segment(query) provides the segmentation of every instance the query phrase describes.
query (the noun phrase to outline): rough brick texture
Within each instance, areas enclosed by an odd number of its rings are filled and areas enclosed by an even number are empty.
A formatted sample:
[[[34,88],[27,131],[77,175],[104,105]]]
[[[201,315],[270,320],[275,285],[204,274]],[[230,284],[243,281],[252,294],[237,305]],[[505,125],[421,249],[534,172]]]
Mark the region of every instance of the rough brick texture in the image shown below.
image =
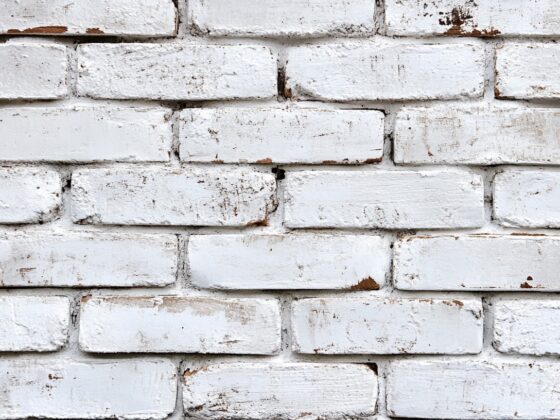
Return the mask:
[[[560,0],[3,0],[0,13],[0,420],[44,419],[125,420],[241,419],[302,420],[472,419],[483,420],[560,419],[560,233]]]

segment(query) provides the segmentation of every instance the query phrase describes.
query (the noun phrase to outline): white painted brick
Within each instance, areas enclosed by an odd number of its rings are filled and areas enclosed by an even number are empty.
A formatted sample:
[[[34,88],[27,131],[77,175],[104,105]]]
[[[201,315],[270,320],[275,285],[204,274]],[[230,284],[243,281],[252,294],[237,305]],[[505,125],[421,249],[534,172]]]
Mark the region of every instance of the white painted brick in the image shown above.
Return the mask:
[[[107,297],[87,299],[82,305],[80,320],[80,346],[83,351],[106,353],[146,352],[151,353],[222,353],[245,354],[272,354],[279,351],[281,323],[279,301],[272,299],[227,299],[200,297],[184,297],[162,296],[153,298],[147,297]]]
[[[399,299],[354,298],[314,298],[295,301],[292,306],[293,350],[298,353],[317,354],[468,354],[479,353],[482,349],[483,332],[482,315],[482,304],[480,300]]]
[[[375,290],[383,286],[390,269],[391,254],[389,240],[381,237],[358,235],[195,235],[189,237],[188,254],[191,283],[198,287],[222,289],[342,289]]]
[[[265,223],[269,213],[274,207],[276,186],[274,176],[245,169],[202,168],[176,169],[154,166],[142,167],[116,167],[105,169],[84,169],[75,171],[72,178],[72,215],[74,222],[83,223],[151,225],[238,226]]]
[[[481,178],[468,172],[447,171],[303,171],[287,175],[286,190],[285,224],[291,228],[314,227],[351,227],[400,229],[477,227],[483,225],[483,187]]]
[[[0,351],[54,351],[60,349],[66,344],[70,319],[70,302],[66,297],[15,296],[0,296],[0,342]]]
[[[383,137],[384,115],[377,111],[312,109],[290,108],[286,109],[264,108],[216,108],[212,109],[188,109],[181,112],[180,147],[181,160],[192,162],[263,163],[321,163],[325,164],[338,163],[370,163],[380,160],[383,154]]]
[[[484,50],[481,44],[449,44],[445,45],[404,43],[383,41],[295,47],[288,50],[286,73],[287,77],[286,94],[292,97],[342,101],[355,100],[400,100],[445,99],[482,96],[484,83]]]
[[[407,417],[441,419],[557,419],[560,408],[560,398],[555,391],[560,373],[560,363],[547,363],[472,361],[464,360],[458,361],[400,361],[392,363],[387,376],[387,401],[389,416],[394,417]]]
[[[375,2],[368,0],[288,0],[280,2],[273,0],[261,0],[257,2],[250,0],[237,0],[233,3],[229,0],[189,0],[189,19],[194,32],[208,34],[212,36],[232,35],[237,36],[308,36],[341,35],[347,34],[355,36],[373,34],[374,24]]]
[[[497,301],[494,305],[494,346],[499,352],[538,355],[560,355],[560,332],[558,328],[560,321],[560,300],[516,300],[512,299]]]
[[[77,88],[79,94],[97,98],[139,98],[177,100],[205,100],[263,98],[269,98],[277,95],[277,59],[268,47],[260,46],[233,45],[229,46],[219,45],[140,44],[91,44],[78,47],[79,70]]]
[[[532,99],[555,99],[560,98],[560,73],[558,69],[560,65],[560,45],[554,44],[533,43],[527,44],[518,44],[512,43],[497,48],[496,65],[496,96],[503,98]]]
[[[71,35],[124,35],[145,36],[174,35],[176,14],[174,5],[172,0],[97,0],[75,0],[71,2],[64,0],[5,0],[0,11],[0,33],[5,34]]]
[[[58,212],[61,205],[61,180],[59,174],[54,170],[43,168],[9,167],[2,167],[0,171],[0,223],[10,224],[25,223],[37,223],[51,220]]]
[[[66,48],[62,45],[31,43],[6,43],[0,45],[0,99],[54,99],[64,97],[67,92],[66,79],[67,63]]]
[[[199,419],[262,419],[266,418],[283,419],[292,419],[305,418],[331,420],[343,418],[363,418],[375,414],[377,394],[377,377],[371,369],[364,365],[345,364],[295,363],[269,364],[262,363],[248,364],[235,363],[209,366],[196,371],[187,371],[184,376],[183,397],[185,413]]]
[[[128,108],[109,106],[99,106],[79,105],[81,106],[50,107],[42,108],[34,107],[4,108],[0,109],[0,161],[53,161],[76,162],[116,161],[167,161],[171,152],[172,134],[169,111],[161,108]]]
[[[560,172],[551,172],[535,170],[527,171],[507,170],[494,177],[494,218],[501,224],[505,226],[546,227],[560,228]]]
[[[177,238],[173,235],[87,233],[73,232],[62,233],[28,233],[6,234],[0,237],[0,285],[4,287],[121,287],[144,286],[163,286],[174,283],[177,270]]]
[[[484,165],[511,164],[560,164],[560,144],[558,140],[558,127],[560,123],[560,111],[554,109],[521,107],[517,105],[495,105],[477,104],[438,105],[427,107],[405,108],[398,113],[396,121],[394,148],[394,159],[396,163],[415,164],[461,164]]]
[[[0,363],[0,370],[3,374],[4,380],[0,382],[0,393],[3,397],[0,419],[13,419],[32,417],[59,419],[101,419],[112,418],[141,420],[164,419],[174,410],[176,398],[176,370],[173,364],[165,360],[133,360],[113,362],[107,361],[100,362],[96,361],[81,362],[66,360],[33,360],[19,359],[15,360],[3,359]]]
[[[395,243],[393,276],[395,285],[398,289],[409,290],[472,290],[476,291],[497,289],[507,291],[523,291],[531,289],[535,291],[560,291],[560,279],[558,275],[558,262],[560,258],[560,237],[552,236],[544,236],[540,237],[512,235],[475,235],[463,236],[408,237]]]
[[[419,1],[415,0],[385,0],[385,15],[388,35],[421,36],[435,35],[489,37],[499,35],[507,36],[524,35],[560,35],[560,14],[556,0],[490,0],[486,1],[458,0]]]

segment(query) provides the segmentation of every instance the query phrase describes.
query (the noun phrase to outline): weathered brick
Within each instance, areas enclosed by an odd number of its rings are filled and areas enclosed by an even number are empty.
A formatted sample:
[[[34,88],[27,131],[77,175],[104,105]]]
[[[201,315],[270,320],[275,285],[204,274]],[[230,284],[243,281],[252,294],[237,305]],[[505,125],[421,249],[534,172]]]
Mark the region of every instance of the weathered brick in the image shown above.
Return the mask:
[[[391,254],[389,240],[380,237],[360,235],[195,235],[189,237],[188,250],[190,280],[196,287],[224,289],[334,289],[375,290],[383,286],[390,269]]]
[[[312,298],[295,301],[292,306],[293,350],[298,353],[317,354],[470,354],[479,353],[482,349],[482,305],[480,300],[400,299],[350,298]]]
[[[560,280],[558,276],[558,262],[560,258],[560,238],[554,236],[492,235],[450,236],[410,237],[397,241],[395,245],[393,275],[395,285],[398,289],[409,290],[472,290],[476,291],[497,289],[507,291],[560,291]]]
[[[116,167],[105,169],[85,169],[75,171],[72,178],[73,202],[73,221],[79,223],[141,225],[191,225],[196,226],[213,225],[236,226],[266,223],[268,214],[273,208],[275,200],[275,177],[271,174],[266,174],[243,169],[204,169],[200,168],[184,169],[176,169],[154,166],[146,167]]]
[[[388,35],[411,36],[425,36],[434,35],[488,37],[500,35],[509,36],[530,35],[560,35],[560,30],[558,24],[560,13],[555,0],[519,0],[515,1],[507,0],[491,0],[478,2],[471,0],[443,0],[422,2],[415,0],[385,0],[385,14]]]
[[[359,100],[402,100],[445,99],[482,96],[484,84],[484,51],[481,44],[449,44],[445,45],[404,43],[383,40],[383,41],[295,47],[288,50],[286,73],[286,95],[297,98],[309,98],[340,101]]]
[[[388,373],[387,396],[388,413],[392,417],[405,417],[443,419],[557,419],[560,406],[560,398],[554,390],[558,385],[558,378],[560,374],[560,364],[545,362],[539,363],[466,360],[454,361],[403,361],[393,362]]]
[[[177,270],[177,238],[173,235],[120,234],[66,232],[62,233],[27,233],[7,234],[0,236],[0,287],[120,287],[145,286],[163,286],[174,283]]]
[[[231,363],[232,364],[213,365],[194,371],[186,371],[184,376],[183,397],[185,413],[200,419],[252,419],[275,418],[279,419],[318,418],[328,420],[347,418],[362,418],[375,414],[377,394],[377,376],[368,366],[349,364],[289,363],[275,364],[257,363],[253,364]]]
[[[384,115],[377,111],[312,109],[292,108],[284,109],[272,108],[214,108],[210,109],[186,109],[181,114],[180,145],[181,160],[192,162],[261,163],[317,163],[328,164],[343,163],[370,163],[381,159],[383,152],[383,135]]]
[[[154,353],[219,353],[242,354],[274,354],[279,350],[281,323],[279,301],[272,299],[227,299],[200,297],[184,297],[163,296],[159,297],[107,297],[91,298],[83,301],[80,319],[80,346],[83,351],[105,353],[141,352]]]
[[[341,1],[337,0],[292,0],[280,2],[273,0],[263,0],[256,2],[249,0],[237,0],[233,2],[226,0],[189,0],[189,21],[194,32],[218,36],[228,35],[239,36],[301,36],[348,35],[354,36],[372,34],[374,27],[375,2],[368,0]]]
[[[468,172],[450,171],[301,171],[287,175],[286,192],[285,225],[292,228],[315,227],[351,227],[401,229],[432,228],[456,228],[477,227],[483,225],[483,187],[481,178]]]
[[[533,99],[560,99],[560,74],[557,70],[560,66],[560,45],[539,43],[519,44],[513,43],[498,47],[496,54],[496,83],[495,92],[497,97],[502,98]]]
[[[44,168],[10,167],[0,168],[0,223],[8,224],[29,223],[37,223],[49,221],[57,214],[61,205],[61,180],[59,175],[56,171]]]
[[[269,98],[277,95],[277,59],[270,49],[264,46],[222,45],[136,44],[91,44],[78,47],[79,70],[77,88],[79,94],[97,98],[136,98],[178,100],[203,100]]]
[[[3,140],[0,150],[0,160],[9,161],[38,161],[42,162],[53,161],[76,162],[119,161],[167,161],[171,152],[172,134],[169,111],[161,108],[127,108],[111,106],[101,106],[80,105],[57,107],[34,107],[0,108],[0,136]]]
[[[0,45],[0,99],[54,99],[64,97],[67,93],[66,79],[67,65],[66,47],[60,45],[50,44],[8,42]]]
[[[70,303],[67,298],[52,296],[47,297],[33,296],[0,296],[0,303],[0,342],[0,351],[54,351],[63,347],[67,341],[70,318]]]
[[[509,299],[507,300],[500,300],[494,303],[494,339],[493,344],[496,350],[505,353],[513,353],[535,355],[560,355],[560,332],[558,328],[560,321],[560,300],[520,300]]]
[[[88,0],[79,0],[71,2],[60,0],[5,0],[0,11],[0,33],[14,35],[20,34],[25,35],[109,35],[162,36],[175,34],[176,11],[172,0],[96,0],[92,2]]]
[[[65,419],[100,419],[113,418],[137,420],[163,419],[173,412],[176,399],[176,370],[173,364],[165,360],[94,361],[83,362],[64,360],[2,359],[0,363],[0,368],[5,379],[0,382],[0,391],[4,397],[1,404],[0,419],[12,420],[30,417]]]
[[[556,228],[560,227],[560,172],[533,170],[528,171],[512,170],[506,170],[494,177],[494,218],[501,224],[505,226],[542,227],[551,227]]]
[[[560,113],[557,109],[543,108],[532,108],[516,105],[491,105],[479,103],[475,104],[439,105],[426,107],[404,108],[398,113],[395,126],[394,159],[396,163],[413,164],[459,164],[482,165],[513,164],[560,164],[560,144],[558,140],[558,127],[560,123]]]

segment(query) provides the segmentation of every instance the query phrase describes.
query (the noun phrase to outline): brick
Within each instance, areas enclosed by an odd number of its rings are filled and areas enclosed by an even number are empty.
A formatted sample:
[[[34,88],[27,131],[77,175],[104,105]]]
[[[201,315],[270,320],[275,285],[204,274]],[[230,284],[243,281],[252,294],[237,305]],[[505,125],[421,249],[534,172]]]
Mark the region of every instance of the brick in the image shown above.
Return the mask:
[[[99,106],[80,105],[57,107],[34,107],[0,108],[0,137],[4,139],[3,146],[0,150],[0,160],[6,161],[75,162],[126,161],[168,161],[171,152],[172,134],[169,111],[161,108],[128,108],[109,106]]]
[[[0,171],[0,223],[7,224],[30,223],[40,223],[49,221],[57,215],[61,205],[61,180],[59,175],[56,171],[44,168],[10,167],[2,167]]]
[[[0,45],[0,99],[55,99],[63,97],[67,94],[66,78],[67,64],[66,48],[62,45],[31,43],[18,43],[8,42]]]
[[[85,232],[43,233],[20,233],[0,235],[0,286],[7,287],[106,287],[163,286],[174,283],[177,270],[177,239],[174,235],[89,233]]]
[[[506,291],[560,291],[560,280],[557,274],[560,255],[560,238],[555,236],[525,236],[517,235],[494,235],[409,237],[395,242],[393,275],[395,286],[403,290],[468,290],[479,291],[496,289]]]
[[[389,240],[381,237],[360,235],[196,235],[190,236],[188,246],[188,256],[191,282],[197,287],[219,289],[350,289],[359,290],[378,289],[384,285],[390,269],[391,254]]]
[[[193,32],[207,34],[213,36],[303,36],[348,35],[355,36],[372,34],[374,29],[375,2],[367,0],[340,1],[334,0],[294,0],[279,2],[272,0],[263,0],[256,2],[249,0],[238,0],[234,2],[226,0],[190,0],[189,5],[189,19]]]
[[[556,363],[546,363],[474,361],[464,360],[456,361],[401,361],[392,363],[388,373],[387,396],[388,412],[390,416],[441,419],[550,419],[557,418],[560,407],[560,397],[552,390],[557,388],[560,365]]]
[[[264,46],[152,44],[90,44],[78,47],[79,70],[77,84],[78,94],[95,98],[191,100],[249,99],[269,98],[277,95],[277,59],[270,49]]]
[[[520,226],[527,227],[549,227],[556,228],[560,227],[560,208],[558,204],[560,200],[560,172],[551,172],[535,170],[525,171],[507,170],[494,177],[494,219],[503,226],[516,227]]]
[[[292,305],[293,350],[298,353],[317,354],[472,354],[481,352],[483,338],[482,305],[480,300],[399,299],[353,298],[316,298],[297,300]]]
[[[42,0],[6,0],[0,12],[0,34],[21,35],[95,35],[171,36],[175,34],[176,11],[172,0],[97,0],[93,3],[83,0],[68,2],[64,0],[49,0],[48,5]]]
[[[73,201],[72,217],[75,223],[139,225],[241,226],[266,223],[269,212],[273,210],[275,202],[275,179],[273,175],[256,172],[245,169],[200,168],[176,169],[154,166],[147,167],[116,167],[105,169],[86,169],[74,171],[72,179]]]
[[[445,99],[482,96],[484,83],[484,52],[481,44],[452,44],[442,45],[416,44],[388,41],[367,42],[295,47],[288,50],[286,72],[286,95],[290,97],[340,101],[361,100],[404,100]]]
[[[70,318],[70,304],[68,298],[52,296],[47,297],[33,296],[0,296],[0,317],[3,321],[0,325],[0,351],[5,352],[28,351],[54,351],[63,347],[67,341]]]
[[[182,161],[197,162],[251,163],[274,163],[345,164],[370,163],[381,160],[383,153],[384,115],[378,111],[310,109],[290,108],[285,109],[269,108],[208,108],[206,109],[188,109],[181,112],[180,153]]]
[[[560,320],[560,300],[519,300],[509,299],[494,302],[494,338],[493,345],[496,350],[503,353],[512,353],[534,355],[560,355],[560,334],[558,327]]]
[[[405,108],[398,113],[396,121],[394,148],[394,159],[396,163],[407,164],[458,164],[481,165],[516,164],[560,164],[560,146],[558,139],[557,128],[560,124],[560,113],[557,109],[531,108],[515,105],[498,105],[476,104],[437,105],[428,107]]]
[[[183,399],[185,413],[200,419],[259,419],[268,418],[295,419],[304,417],[331,420],[343,418],[364,418],[375,413],[377,394],[377,377],[373,371],[366,366],[349,364],[291,363],[274,364],[258,363],[234,363],[208,366],[196,371],[187,371],[184,376]]]
[[[285,225],[292,228],[315,227],[408,229],[425,228],[455,228],[478,227],[483,224],[483,187],[481,178],[468,172],[450,171],[305,171],[292,173],[287,176],[286,189]]]
[[[6,379],[0,385],[3,396],[0,418],[8,420],[31,417],[66,419],[105,419],[109,417],[123,419],[146,420],[164,419],[174,411],[176,396],[176,372],[173,364],[165,360],[133,360],[113,362],[107,361],[91,361],[83,362],[64,360],[2,359],[0,363],[0,369]]]
[[[541,0],[537,2],[530,0],[496,0],[477,2],[470,0],[442,0],[435,2],[420,2],[416,0],[385,0],[385,14],[388,35],[411,36],[428,36],[433,35],[456,36],[491,37],[499,35],[508,36],[547,36],[560,34],[558,23],[560,16],[555,0]]]
[[[279,351],[281,323],[279,302],[272,299],[225,299],[201,297],[181,297],[164,296],[155,298],[145,297],[103,297],[87,299],[82,305],[80,320],[80,347],[83,351],[105,353],[125,353],[134,352],[157,353],[217,353],[250,354],[273,354]]]
[[[555,99],[560,98],[560,75],[557,70],[560,66],[560,45],[539,43],[519,44],[511,43],[497,48],[496,57],[496,83],[495,92],[497,97],[502,98],[533,99]]]

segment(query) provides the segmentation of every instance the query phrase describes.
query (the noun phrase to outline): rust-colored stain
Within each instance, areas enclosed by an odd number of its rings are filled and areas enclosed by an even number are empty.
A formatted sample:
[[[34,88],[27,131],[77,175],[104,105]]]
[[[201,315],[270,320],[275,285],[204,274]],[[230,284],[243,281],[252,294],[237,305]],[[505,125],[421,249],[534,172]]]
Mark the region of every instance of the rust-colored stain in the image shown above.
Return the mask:
[[[369,158],[364,161],[365,164],[372,164],[381,162],[381,158]]]
[[[450,300],[444,300],[443,303],[449,306],[457,306],[461,308],[465,305],[464,304],[462,301],[458,300],[454,300],[448,301]]]
[[[501,93],[499,89],[496,87],[494,87],[494,91],[495,97],[500,97]]]
[[[460,36],[483,37],[494,37],[500,34],[500,31],[494,28],[480,30],[475,28],[467,32],[462,26],[471,21],[472,21],[473,17],[469,9],[465,7],[456,7],[452,9],[451,14],[439,20],[440,25],[445,26],[452,26],[443,34],[449,36]]]
[[[97,28],[87,28],[86,31],[87,34],[104,34],[104,32],[100,29],[96,27]]]
[[[41,26],[37,27],[28,28],[23,30],[15,29],[10,29],[6,32],[9,34],[62,34],[67,32],[68,28],[65,26]]]
[[[350,290],[358,290],[362,291],[367,290],[379,290],[380,288],[379,284],[371,277],[367,277],[363,279],[359,282],[359,283],[351,287]]]
[[[293,93],[291,89],[291,88],[286,87],[283,91],[283,96],[287,99],[291,99],[293,97]]]
[[[262,159],[256,160],[256,163],[261,164],[271,164],[273,162],[272,159],[267,157]]]
[[[265,227],[269,225],[268,219],[264,219],[264,220],[253,221],[246,224],[246,227],[259,226]]]
[[[527,282],[523,282],[522,284],[521,282],[520,288],[525,289],[531,289],[534,287]]]
[[[325,160],[323,161],[322,162],[322,163],[328,165],[335,164],[338,162],[334,160]]]

